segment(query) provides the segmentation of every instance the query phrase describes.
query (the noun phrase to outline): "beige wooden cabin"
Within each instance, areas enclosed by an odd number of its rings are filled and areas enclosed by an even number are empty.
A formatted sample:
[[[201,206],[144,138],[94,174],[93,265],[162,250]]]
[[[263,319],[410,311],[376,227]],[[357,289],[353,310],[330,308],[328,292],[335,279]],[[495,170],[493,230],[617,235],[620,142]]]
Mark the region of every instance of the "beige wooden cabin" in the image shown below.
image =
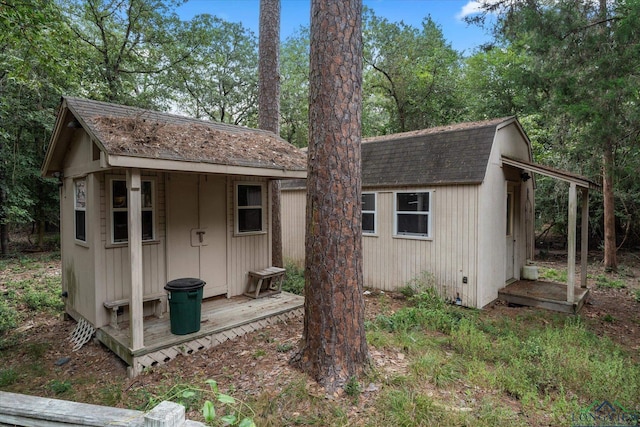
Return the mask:
[[[517,119],[512,117],[442,127],[365,139],[362,145],[364,286],[382,290],[396,290],[426,271],[433,275],[437,289],[444,298],[465,306],[481,308],[497,299],[499,290],[508,284],[520,281],[522,268],[534,257],[534,187],[533,172],[550,175],[549,170],[533,164],[530,142]],[[299,263],[304,263],[305,185],[303,179],[283,184],[282,205],[283,231],[284,257]],[[584,179],[556,170],[555,178],[568,180],[588,189],[591,183]],[[582,291],[571,295],[570,307],[585,297]]]
[[[60,181],[62,284],[68,314],[77,320],[84,319],[97,330],[97,337],[127,362],[135,374],[145,367],[171,359],[181,352],[196,350],[264,325],[265,319],[284,315],[303,306],[302,298],[283,293],[273,298],[253,299],[242,296],[248,289],[248,273],[270,267],[271,242],[269,182],[306,176],[306,156],[273,133],[79,98],[64,97],[61,104],[52,138],[43,167],[43,175],[58,177]],[[169,334],[165,285],[170,280],[187,277],[200,278],[206,282],[203,292],[202,327],[199,333],[181,337]]]

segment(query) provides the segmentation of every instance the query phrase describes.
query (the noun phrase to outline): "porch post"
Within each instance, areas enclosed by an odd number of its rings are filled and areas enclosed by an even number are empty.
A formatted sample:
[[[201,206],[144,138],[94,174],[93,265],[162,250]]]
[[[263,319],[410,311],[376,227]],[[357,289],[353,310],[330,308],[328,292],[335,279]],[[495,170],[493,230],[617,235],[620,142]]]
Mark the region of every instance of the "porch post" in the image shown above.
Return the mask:
[[[143,290],[142,267],[142,240],[141,217],[141,181],[139,169],[127,169],[128,224],[128,245],[129,249],[131,282],[129,311],[130,315],[130,343],[131,349],[135,351],[144,347],[143,330]]]
[[[581,190],[582,200],[582,208],[581,231],[581,288],[587,288],[587,267],[588,247],[589,207],[589,189],[585,187]]]
[[[571,181],[569,190],[568,213],[568,260],[567,295],[567,303],[574,303],[575,270],[576,258],[576,235],[577,213],[577,203],[576,184]]]

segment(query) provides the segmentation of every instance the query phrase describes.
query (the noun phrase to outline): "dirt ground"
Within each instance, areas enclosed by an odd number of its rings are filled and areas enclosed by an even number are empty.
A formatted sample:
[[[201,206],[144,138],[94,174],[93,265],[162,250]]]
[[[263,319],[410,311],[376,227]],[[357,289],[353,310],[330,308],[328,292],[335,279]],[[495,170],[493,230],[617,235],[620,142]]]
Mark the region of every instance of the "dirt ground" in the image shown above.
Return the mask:
[[[5,367],[19,360],[21,369],[35,372],[3,389],[9,391],[95,403],[122,406],[121,402],[144,399],[144,390],[151,389],[167,380],[190,382],[211,379],[217,380],[223,390],[233,386],[236,394],[254,396],[266,392],[274,396],[293,381],[300,381],[301,375],[287,364],[301,335],[302,319],[269,327],[188,357],[179,357],[132,380],[126,378],[126,365],[117,357],[94,339],[74,353],[68,338],[75,325],[73,321],[50,315],[27,319],[16,331],[23,337],[19,344],[0,352],[0,359]],[[638,355],[636,360],[640,360],[640,304],[634,300],[635,290],[640,288],[640,257],[635,254],[624,255],[621,262],[627,287],[620,289],[596,288],[595,277],[604,273],[597,253],[589,261],[589,284],[591,296],[580,314],[596,334],[610,338],[623,347]],[[374,292],[366,297],[366,317],[372,319],[382,312],[388,314],[405,305],[406,301],[398,294]],[[372,359],[380,372],[392,374],[405,371],[408,367],[403,355],[396,352],[372,349]],[[484,311],[489,316],[516,316],[533,309],[524,307],[511,307],[499,302]],[[375,383],[364,387],[358,406],[353,406],[350,419],[366,409],[368,400],[379,390]],[[566,268],[566,262],[561,256],[537,261],[541,267],[561,269]],[[51,387],[52,381],[73,381],[73,392],[56,395]],[[311,381],[307,381],[306,388],[309,393],[324,396],[324,391]],[[59,262],[48,262],[43,268],[50,274],[59,274]],[[7,280],[6,272],[2,272],[1,281]],[[61,363],[65,358],[70,358],[66,363]],[[339,395],[334,398],[346,398]]]

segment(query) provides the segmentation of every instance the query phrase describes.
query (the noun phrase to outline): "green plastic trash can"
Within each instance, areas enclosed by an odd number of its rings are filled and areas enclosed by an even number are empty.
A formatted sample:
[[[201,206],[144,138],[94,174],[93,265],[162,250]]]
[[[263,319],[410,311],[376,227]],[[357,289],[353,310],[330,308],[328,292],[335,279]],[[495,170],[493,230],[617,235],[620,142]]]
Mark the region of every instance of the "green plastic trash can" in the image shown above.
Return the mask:
[[[200,279],[192,278],[183,278],[170,281],[163,288],[169,292],[170,324],[172,333],[178,335],[184,335],[196,332],[200,330],[201,311],[201,305],[203,292],[203,288],[206,283]]]

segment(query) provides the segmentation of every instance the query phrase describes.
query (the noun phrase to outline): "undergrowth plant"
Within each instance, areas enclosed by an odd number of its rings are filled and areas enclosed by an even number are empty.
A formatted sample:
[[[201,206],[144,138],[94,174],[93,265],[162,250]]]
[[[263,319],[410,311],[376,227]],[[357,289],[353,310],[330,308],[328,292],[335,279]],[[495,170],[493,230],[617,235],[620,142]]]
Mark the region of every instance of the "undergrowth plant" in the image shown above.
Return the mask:
[[[187,384],[177,384],[171,387],[167,392],[160,396],[149,395],[148,403],[144,411],[148,411],[161,402],[166,400],[175,402],[183,405],[188,410],[196,406],[201,406],[203,416],[207,424],[214,426],[224,426],[255,427],[254,419],[255,413],[251,407],[243,401],[239,400],[228,394],[221,392],[216,381],[212,379],[204,381],[208,388],[200,388]]]
[[[409,361],[409,373],[389,379],[377,405],[379,416],[367,425],[413,425],[411,419],[420,415],[423,425],[527,425],[522,420],[531,417],[548,417],[552,425],[566,425],[572,414],[592,403],[607,399],[640,412],[637,399],[640,394],[640,365],[612,341],[594,334],[579,317],[534,310],[525,310],[512,316],[507,315],[493,316],[486,312],[461,308],[448,303],[431,287],[425,286],[417,279],[402,290],[410,304],[367,323],[368,342],[373,348],[400,349]],[[455,413],[441,409],[442,404],[425,395],[421,388],[426,383],[448,395],[462,383],[469,390],[481,389],[521,405],[522,416],[497,400],[486,401],[469,413]]]
[[[304,269],[295,263],[287,261],[285,266],[286,270],[284,279],[282,285],[282,290],[288,292],[298,295],[303,295],[304,293],[305,280],[304,277]]]
[[[619,289],[626,288],[626,284],[625,281],[618,279],[612,279],[608,277],[604,274],[599,274],[596,279],[596,285],[600,288]]]

